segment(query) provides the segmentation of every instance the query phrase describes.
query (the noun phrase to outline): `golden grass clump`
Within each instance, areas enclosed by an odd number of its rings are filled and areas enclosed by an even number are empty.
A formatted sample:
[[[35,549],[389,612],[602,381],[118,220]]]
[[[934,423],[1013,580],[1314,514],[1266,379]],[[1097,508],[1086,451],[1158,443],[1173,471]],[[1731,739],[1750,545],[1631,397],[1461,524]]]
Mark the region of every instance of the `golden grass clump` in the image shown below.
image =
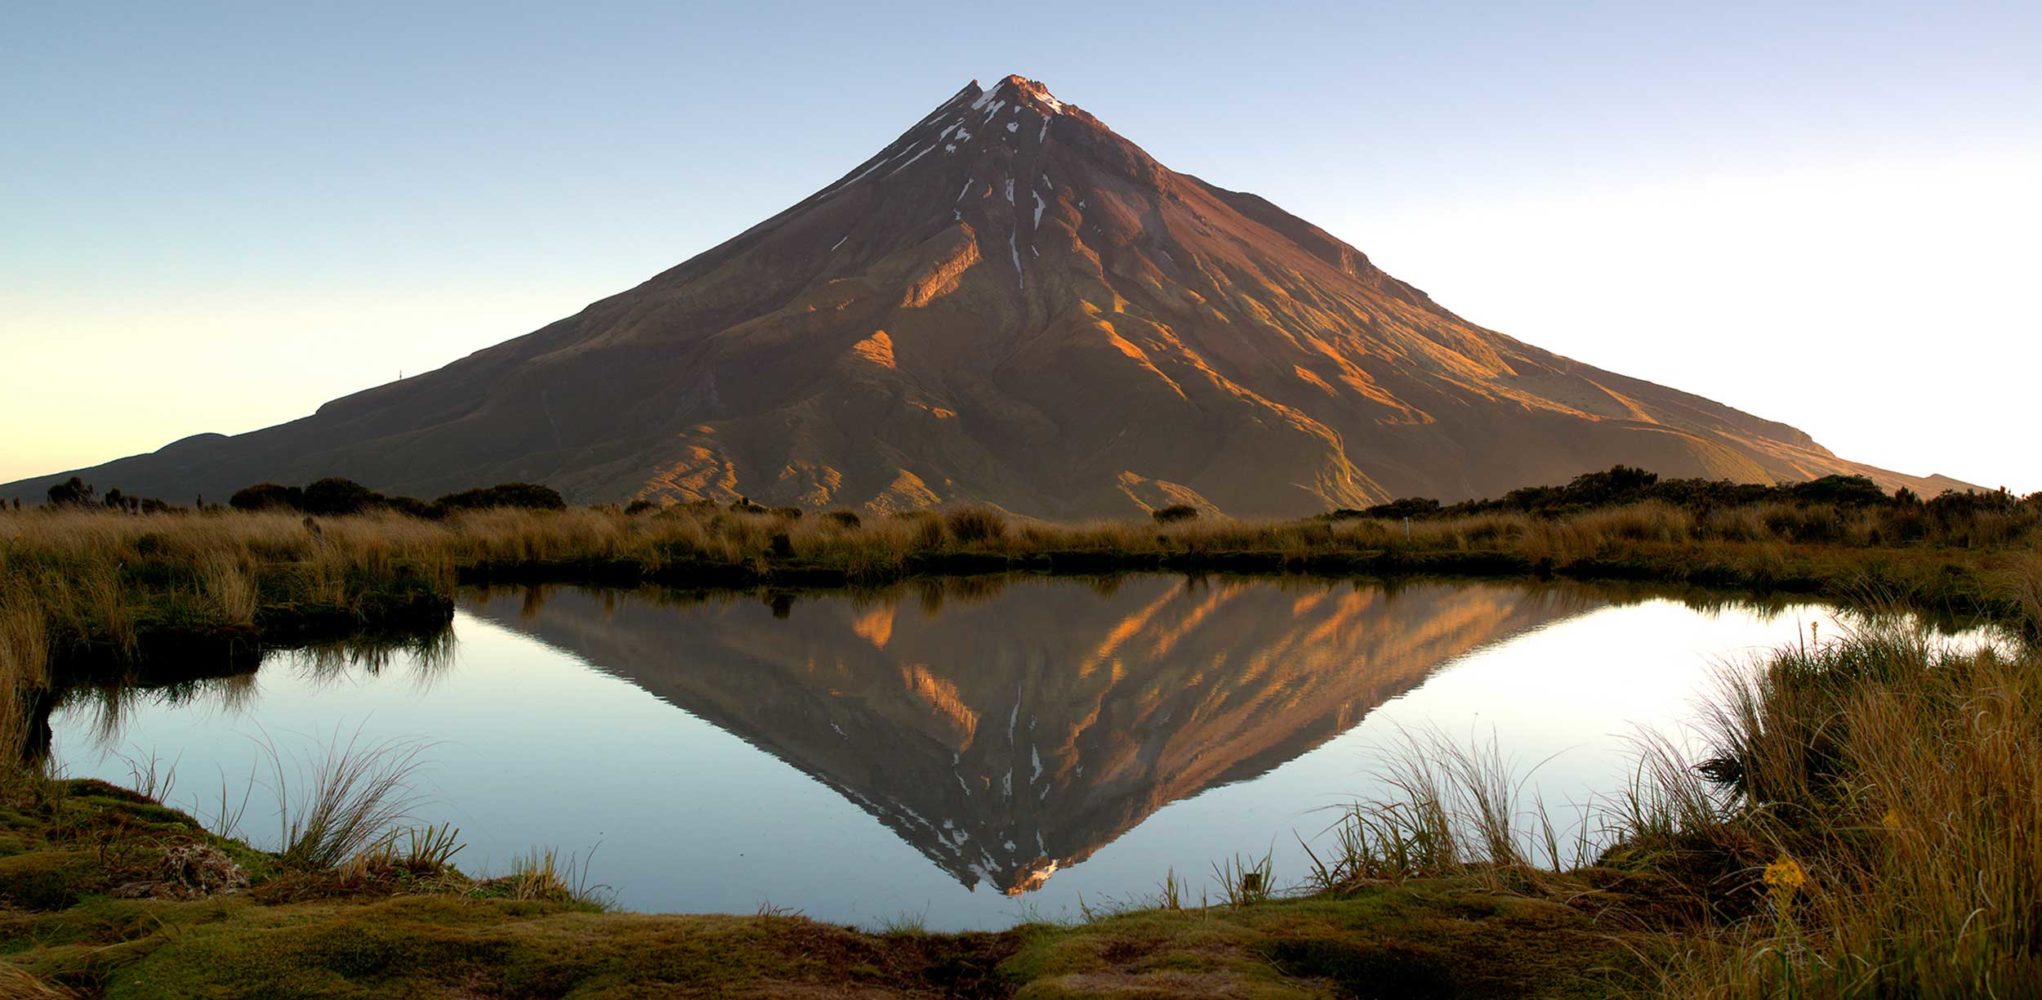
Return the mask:
[[[296,774],[276,747],[265,744],[279,801],[278,859],[290,867],[315,870],[328,870],[387,843],[416,799],[409,785],[426,745],[413,740],[361,743],[358,732],[344,744],[336,740],[315,763],[296,762]],[[302,789],[303,795],[293,798],[291,789]]]
[[[319,520],[281,513],[211,513],[138,517],[106,511],[34,510],[0,515],[0,581],[5,583],[8,608],[36,608],[46,646],[96,645],[132,655],[141,632],[151,627],[251,627],[264,606],[306,607],[316,605],[352,611],[402,588],[442,591],[452,588],[454,565],[445,544],[445,528],[391,514]]]
[[[1714,712],[1713,725],[1738,789],[1740,809],[1731,818],[1776,854],[1759,876],[1773,905],[1711,936],[1667,971],[1667,993],[1693,997],[2042,996],[2042,697],[2042,656],[2032,647],[1951,651],[1906,627],[1886,625],[1822,646],[1783,652],[1762,672],[1731,688]]]
[[[48,686],[47,642],[43,616],[19,586],[0,579],[0,772],[5,772],[21,755],[29,740],[28,700],[34,693]]]
[[[611,909],[612,897],[608,886],[591,883],[589,867],[593,861],[593,851],[586,857],[570,855],[563,858],[556,848],[535,848],[513,859],[510,870],[506,875],[484,881],[479,887],[480,894],[505,896],[511,899],[575,904],[582,909],[601,911]]]
[[[967,506],[945,512],[943,523],[949,536],[959,542],[967,544],[984,543],[997,543],[1005,539],[1007,532],[1006,516],[999,510],[984,506]]]
[[[1435,735],[1407,736],[1380,772],[1391,794],[1344,810],[1326,846],[1312,848],[1306,889],[1337,894],[1408,880],[1450,878],[1500,891],[1594,905],[1615,921],[1672,932],[1650,989],[1670,998],[2042,996],[2042,649],[2003,638],[1961,649],[1895,614],[1835,640],[1780,650],[1754,670],[1726,672],[1724,689],[1705,714],[1709,759],[1701,763],[1670,739],[1645,735],[1633,784],[1625,794],[1581,808],[1578,824],[1557,823],[1491,745],[1464,746]]]

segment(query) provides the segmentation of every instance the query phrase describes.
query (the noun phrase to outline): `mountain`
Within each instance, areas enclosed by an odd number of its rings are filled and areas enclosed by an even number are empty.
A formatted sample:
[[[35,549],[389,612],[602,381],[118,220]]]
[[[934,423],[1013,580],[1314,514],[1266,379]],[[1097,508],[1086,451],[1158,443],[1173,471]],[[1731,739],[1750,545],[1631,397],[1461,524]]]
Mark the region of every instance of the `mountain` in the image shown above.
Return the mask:
[[[1349,729],[1377,706],[1420,685],[1443,664],[1478,648],[1606,606],[1596,592],[1569,587],[1420,583],[1396,589],[1321,580],[1272,582],[1137,576],[1101,582],[1097,593],[1065,580],[979,578],[896,587],[858,600],[838,593],[776,606],[733,596],[661,606],[645,592],[620,594],[545,587],[469,594],[464,609],[569,653],[743,739],[819,780],[871,814],[968,888],[983,884],[1011,894],[1036,888],[1056,870],[1082,862],[1169,803],[1269,771]]]
[[[771,504],[891,510],[973,500],[1045,517],[1116,515],[1181,501],[1244,515],[1295,515],[1419,494],[1453,501],[1625,463],[1672,475],[1773,482],[1846,472],[1934,493],[1944,485],[1840,460],[1801,431],[1682,392],[1591,367],[1469,323],[1372,265],[1363,253],[1263,199],[1173,171],[1040,84],[1015,75],[988,91],[969,84],[843,178],[719,246],[577,314],[439,369],[332,401],[307,418],[235,437],[203,435],[77,473],[100,487],[181,501],[266,480],[295,483],[338,474],[391,493],[427,496],[511,479],[547,482],[576,502],[747,497]],[[35,498],[66,473],[0,487],[0,494]]]

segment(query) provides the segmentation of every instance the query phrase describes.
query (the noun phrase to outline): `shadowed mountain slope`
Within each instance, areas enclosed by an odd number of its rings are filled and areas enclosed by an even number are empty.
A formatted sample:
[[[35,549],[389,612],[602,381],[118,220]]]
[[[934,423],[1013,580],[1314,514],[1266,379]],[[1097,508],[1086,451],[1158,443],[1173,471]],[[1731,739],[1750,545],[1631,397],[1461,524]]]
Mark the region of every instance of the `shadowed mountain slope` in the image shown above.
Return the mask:
[[[838,181],[710,251],[572,316],[429,373],[334,400],[305,419],[231,438],[207,434],[81,472],[98,486],[182,501],[259,482],[346,476],[388,492],[426,496],[503,480],[543,481],[577,501],[731,499],[889,510],[973,500],[1045,517],[1113,516],[1182,501],[1244,515],[1296,515],[1414,495],[1463,500],[1625,463],[1672,475],[1772,482],[1851,472],[1933,493],[1944,485],[1840,460],[1800,431],[1685,393],[1584,365],[1466,322],[1372,265],[1361,252],[1262,199],[1175,172],[1035,82],[1012,76],[988,92],[970,84]],[[0,495],[40,496],[53,476],[0,487]]]
[[[894,589],[861,604],[839,594],[774,610],[756,600],[728,599],[664,606],[641,597],[552,588],[492,593],[463,601],[470,611],[570,653],[773,754],[851,799],[965,885],[1026,892],[1061,867],[1080,862],[1171,802],[1262,774],[1357,724],[1376,706],[1417,686],[1447,661],[1483,646],[1595,609],[1605,602],[1574,588],[1428,583],[1397,589],[1321,581],[1191,581],[1155,575],[1102,583],[1097,592],[1063,581],[974,579]],[[1030,637],[1026,642],[987,643],[988,635]]]

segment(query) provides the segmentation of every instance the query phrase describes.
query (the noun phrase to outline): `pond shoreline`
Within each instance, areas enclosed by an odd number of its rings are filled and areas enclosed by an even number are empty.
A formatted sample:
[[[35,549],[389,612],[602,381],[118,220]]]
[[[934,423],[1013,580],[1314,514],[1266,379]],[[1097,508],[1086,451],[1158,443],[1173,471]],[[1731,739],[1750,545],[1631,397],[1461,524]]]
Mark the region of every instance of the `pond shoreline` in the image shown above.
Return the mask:
[[[1557,558],[1507,549],[1292,551],[1247,548],[1223,551],[1117,552],[1058,550],[1007,552],[963,550],[911,554],[894,565],[856,569],[799,557],[723,563],[692,561],[655,563],[629,558],[554,558],[517,562],[483,561],[455,566],[445,587],[420,588],[409,574],[368,584],[352,604],[260,604],[249,622],[209,622],[189,608],[173,608],[166,621],[138,621],[123,644],[102,634],[74,634],[52,646],[48,661],[53,682],[59,686],[165,676],[169,663],[226,663],[228,672],[250,669],[268,652],[362,640],[396,642],[430,638],[451,623],[456,587],[514,584],[655,587],[690,590],[871,588],[928,579],[1018,574],[1059,578],[1152,573],[1254,577],[1285,576],[1321,579],[1535,581],[1648,584],[1734,597],[1811,596],[1846,605],[1897,607],[1953,621],[1965,619],[2022,626],[2025,620],[2017,588],[2000,578],[2007,570],[1999,553],[1962,549],[1803,547],[1784,555],[1772,547],[1640,544],[1583,556]]]
[[[434,995],[759,988],[820,995],[853,987],[893,996],[1201,995],[1320,996],[1391,984],[1416,996],[1490,995],[1508,984],[1549,996],[1603,996],[1613,969],[1645,993],[1755,969],[1741,956],[1777,953],[1787,907],[1807,893],[1799,918],[1847,943],[1796,940],[1795,948],[1868,948],[1908,969],[1956,947],[1973,949],[1950,967],[1963,988],[2020,988],[2042,974],[2004,943],[2020,926],[1994,915],[1950,938],[1926,915],[1920,927],[1863,925],[1857,914],[1883,912],[1885,885],[1937,900],[1937,863],[1894,875],[1860,845],[1864,829],[1908,832],[1909,805],[1866,818],[1867,804],[1790,784],[1772,794],[1808,799],[1787,827],[1761,809],[1685,815],[1675,808],[1692,778],[1657,775],[1661,806],[1596,865],[1554,873],[1520,859],[1448,860],[1384,870],[1380,844],[1329,868],[1320,890],[1296,899],[1253,894],[1209,909],[1173,902],[1070,925],[1029,925],[996,935],[854,930],[789,916],[670,916],[606,913],[550,873],[521,897],[440,864],[421,867],[392,855],[334,869],[283,871],[276,856],[210,834],[189,817],[101,783],[60,782],[11,766],[0,790],[0,983],[33,995],[159,995],[167,988],[250,996],[285,985],[311,996],[399,990]],[[128,519],[117,515],[56,515],[31,527],[101,532],[91,546],[7,535],[8,601],[0,673],[17,705],[69,684],[146,675],[201,656],[229,670],[268,649],[365,639],[416,640],[442,631],[463,585],[646,583],[681,589],[744,587],[762,593],[1000,573],[1079,577],[1127,571],[1390,579],[1607,580],[1685,586],[1712,593],[1784,593],[2001,623],[2032,638],[2042,626],[2042,559],[2031,546],[1868,545],[1677,538],[1574,521],[1434,524],[1407,540],[1396,525],[1288,524],[1067,530],[1062,536],[950,537],[918,549],[903,539],[927,525],[888,525],[878,538],[753,514],[671,526],[599,512],[508,514],[424,526],[385,516],[326,520],[322,531],[270,514]],[[1851,670],[1844,693],[1940,700],[1969,720],[1973,687],[2026,684],[2036,660],[1943,662],[1902,648],[1843,643],[1816,678]],[[202,847],[241,866],[263,891],[219,891],[170,870]],[[2034,732],[1971,746],[1897,730],[1877,743],[1928,758],[2033,746]],[[1937,849],[1999,873],[1993,906],[2033,895],[2027,877],[1960,840]],[[1987,811],[1937,834],[1960,837],[2029,821],[1992,814],[2009,796],[1977,793],[1937,809]],[[1970,771],[1966,779],[2028,788],[2031,751]],[[1757,992],[1820,974],[1821,961],[1754,971]],[[1745,782],[1766,754],[1804,751],[1750,745],[1718,769]],[[1850,895],[1830,866],[1870,866],[1868,897]],[[1772,701],[1767,687],[1753,711],[1830,712],[1822,701]],[[1950,688],[1934,678],[1961,669],[1982,671],[1976,686]],[[1796,685],[1806,668],[1784,653],[1771,669]],[[33,745],[15,717],[0,734]],[[705,558],[712,527],[722,556]],[[1660,511],[1625,514],[1648,526]],[[2017,692],[1986,704],[2024,704]]]
[[[527,995],[571,988],[596,994],[819,995],[992,998],[1112,995],[1122,988],[1160,996],[1324,997],[1338,990],[1400,988],[1415,996],[1493,995],[1498,988],[1528,983],[1526,996],[1595,997],[1613,972],[1642,983],[1648,974],[1637,958],[1666,952],[1671,938],[1659,928],[1613,929],[1599,923],[1607,901],[1586,908],[1504,889],[1483,876],[1452,875],[1237,905],[1167,905],[1113,912],[1076,924],[1029,923],[1001,932],[928,932],[912,925],[862,929],[766,910],[755,916],[613,913],[557,883],[525,887],[517,874],[487,881],[399,860],[327,871],[294,870],[267,853],[211,834],[192,818],[132,791],[87,779],[0,785],[0,830],[17,845],[0,857],[0,941],[0,988],[11,974],[56,996],[255,995]],[[234,874],[231,883],[164,859],[196,856]],[[1363,939],[1347,930],[1358,922],[1372,928]]]
[[[1222,898],[1193,902],[1169,888],[1134,908],[999,932],[928,933],[911,922],[863,930],[772,910],[749,916],[617,913],[537,861],[496,879],[470,879],[430,849],[394,847],[336,867],[305,867],[209,832],[187,815],[105,782],[13,774],[0,787],[0,983],[29,996],[288,995],[838,995],[903,997],[1244,996],[1283,998],[1352,995],[1598,997],[1616,990],[1670,996],[1751,996],[1820,991],[1838,966],[1864,964],[1851,994],[2019,995],[2042,979],[2042,964],[2023,944],[2042,873],[2001,843],[2042,834],[2042,815],[2025,795],[2036,776],[2034,694],[2042,676],[2035,650],[1943,652],[1905,632],[1873,633],[1776,654],[1740,705],[1742,748],[1705,766],[1747,796],[1704,807],[1686,759],[1647,756],[1649,793],[1617,820],[1621,836],[1589,864],[1557,870],[1538,861],[1538,831],[1502,825],[1456,833],[1402,824],[1489,781],[1478,773],[1410,786],[1412,812],[1359,810],[1351,821],[1369,834],[1326,857],[1302,895],[1281,895],[1234,872]],[[1891,714],[1900,706],[1932,715],[1925,727]],[[1808,735],[1771,744],[1750,740],[1763,731]]]

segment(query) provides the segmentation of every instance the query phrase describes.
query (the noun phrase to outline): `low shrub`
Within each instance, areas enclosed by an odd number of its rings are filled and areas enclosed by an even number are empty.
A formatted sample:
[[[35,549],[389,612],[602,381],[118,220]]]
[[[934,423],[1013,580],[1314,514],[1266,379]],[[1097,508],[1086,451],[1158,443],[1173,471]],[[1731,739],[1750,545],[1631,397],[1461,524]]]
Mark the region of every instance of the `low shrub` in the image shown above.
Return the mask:
[[[987,506],[976,505],[952,509],[943,515],[943,524],[950,537],[960,542],[969,544],[999,541],[1005,537],[1007,529],[1006,517],[997,509]]]
[[[304,492],[301,488],[266,482],[239,489],[229,498],[229,505],[237,510],[250,511],[273,509],[303,510]]]
[[[521,482],[511,482],[484,488],[468,490],[440,497],[435,503],[445,510],[463,510],[497,508],[507,508],[537,510],[564,510],[567,505],[561,494],[553,488],[538,484]]]

